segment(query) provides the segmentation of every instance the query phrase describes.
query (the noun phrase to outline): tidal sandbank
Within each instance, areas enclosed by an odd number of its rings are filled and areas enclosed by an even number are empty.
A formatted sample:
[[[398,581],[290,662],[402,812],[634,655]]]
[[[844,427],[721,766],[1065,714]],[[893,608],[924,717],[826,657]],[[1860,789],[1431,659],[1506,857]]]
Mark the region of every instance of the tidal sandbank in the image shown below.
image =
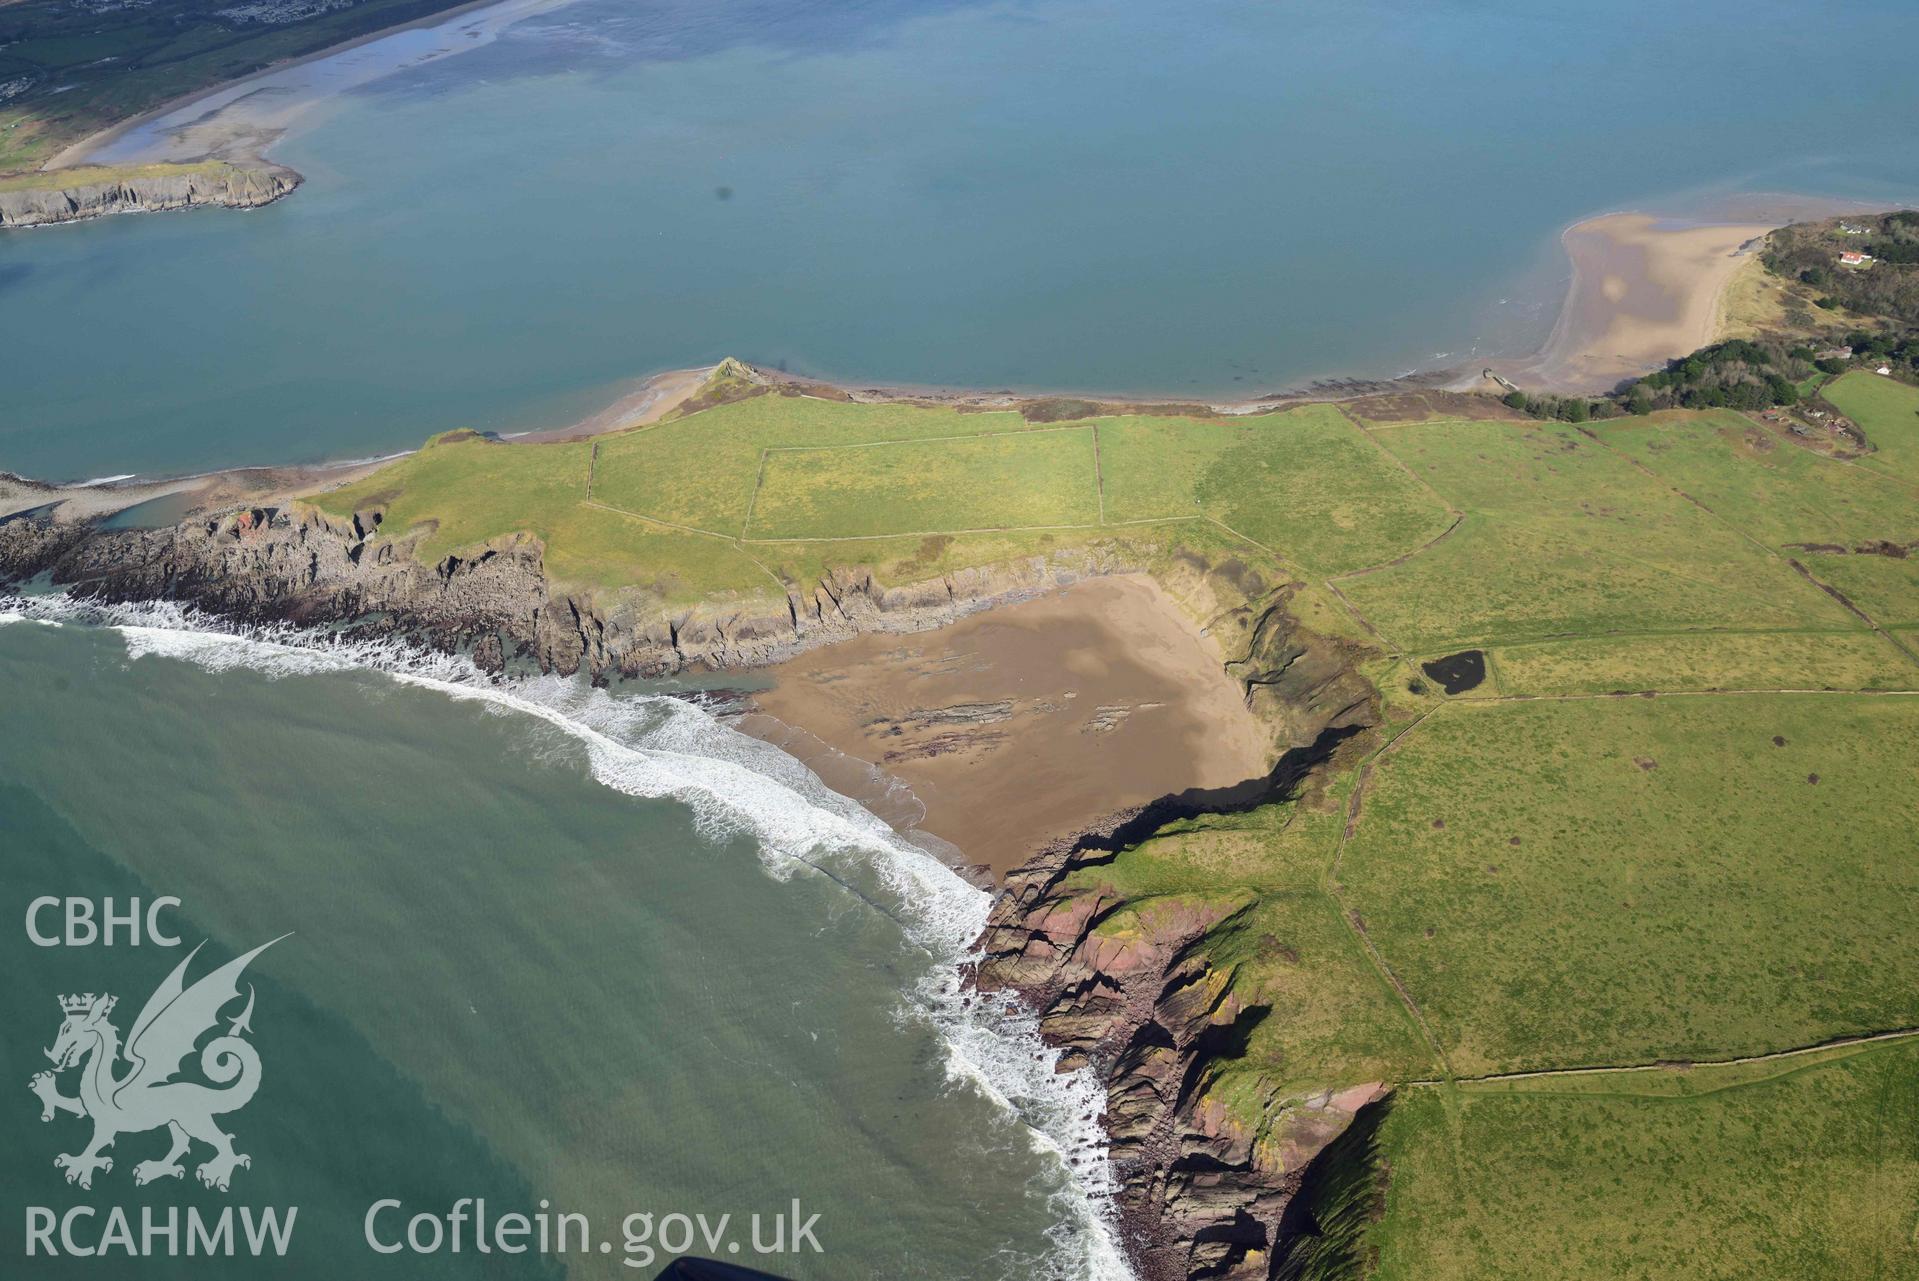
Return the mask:
[[[1613,212],[1579,221],[1562,232],[1561,242],[1570,266],[1570,281],[1555,324],[1540,351],[1528,357],[1489,360],[1486,370],[1527,390],[1566,394],[1600,394],[1737,333],[1740,319],[1728,313],[1728,290],[1745,271],[1759,271],[1757,260],[1771,231],[1794,222],[1865,211],[1876,206],[1855,201],[1792,194],[1748,193],[1715,198],[1710,207],[1679,217],[1640,210]],[[1451,386],[1464,390],[1493,390],[1477,368]]]

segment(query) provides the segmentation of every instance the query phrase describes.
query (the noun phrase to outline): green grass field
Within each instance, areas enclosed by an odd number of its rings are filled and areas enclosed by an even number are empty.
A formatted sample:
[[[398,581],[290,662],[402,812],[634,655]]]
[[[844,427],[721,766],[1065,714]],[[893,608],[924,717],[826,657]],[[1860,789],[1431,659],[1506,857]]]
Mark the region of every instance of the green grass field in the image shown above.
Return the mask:
[[[1851,1033],[1919,1025],[1919,932],[1910,928],[1919,894],[1919,855],[1910,820],[1919,802],[1919,696],[1735,695],[1452,705],[1425,720],[1376,770],[1340,870],[1348,899],[1432,1026],[1454,1072],[1464,1074],[1759,1053]]]
[[[211,176],[234,170],[235,166],[223,161],[207,160],[188,163],[129,166],[80,166],[60,170],[52,174],[36,173],[0,174],[0,192],[9,192],[76,187],[92,183],[127,182],[141,179],[174,176]]]
[[[1823,632],[1722,632],[1582,638],[1503,647],[1490,651],[1491,693],[1514,695],[1555,695],[1624,692],[1788,689],[1841,690],[1910,688],[1919,669],[1882,635],[1856,630]]]
[[[428,560],[530,535],[562,581],[610,595],[680,603],[768,594],[858,565],[889,586],[1039,556],[1103,555],[1148,567],[1179,599],[1192,552],[1212,564],[1239,557],[1268,582],[1296,578],[1290,609],[1312,629],[1344,638],[1383,697],[1382,752],[1295,802],[1183,824],[1076,874],[1068,888],[1127,900],[1099,929],[1120,936],[1165,910],[1206,903],[1227,919],[1200,944],[1217,977],[1262,1014],[1193,1089],[1275,1152],[1308,1097],[1369,1080],[1407,1084],[1377,1134],[1386,1213],[1363,1230],[1376,1267],[1337,1275],[1418,1278],[1914,1277],[1916,1045],[1827,1052],[1757,1065],[1487,1082],[1497,1072],[1760,1056],[1919,1021],[1919,559],[1814,549],[1919,539],[1910,388],[1851,374],[1828,389],[1879,446],[1857,463],[1820,456],[1773,427],[1726,412],[1611,420],[1585,427],[1454,419],[1366,425],[1327,405],[1249,418],[1107,416],[1049,426],[1004,413],[762,394],[583,443],[509,446],[458,433],[314,503],[339,516],[373,507]],[[1470,644],[1488,650],[1487,682],[1449,698],[1416,665]]]
[[[1057,426],[1030,423],[1018,414],[762,393],[649,426],[562,445],[503,445],[459,433],[364,480],[312,499],[336,516],[378,507],[387,537],[425,530],[420,554],[436,558],[525,533],[541,539],[554,572],[569,583],[614,592],[626,586],[677,600],[806,580],[832,564],[857,563],[922,577],[1117,537],[1235,548],[1310,566],[1343,567],[1406,554],[1444,530],[1453,518],[1443,503],[1333,408],[1318,406],[1222,424],[1209,419],[1104,418]],[[1180,468],[1185,449],[1204,455],[1205,465]],[[665,557],[664,575],[651,572],[652,557]]]
[[[1614,420],[1594,428],[1604,441],[1656,473],[1662,480],[1693,497],[1741,531],[1773,548],[1798,543],[1855,543],[1881,539],[1903,541],[1919,538],[1919,484],[1792,445],[1782,434],[1727,410],[1703,415]]]
[[[1599,426],[1597,434],[1753,540],[1795,560],[1883,626],[1919,621],[1919,559],[1845,553],[1850,549],[1886,543],[1905,545],[1919,543],[1919,470],[1909,466],[1902,452],[1911,446],[1899,433],[1919,434],[1919,392],[1868,373],[1852,373],[1835,382],[1834,389],[1882,448],[1858,461],[1837,460],[1793,445],[1785,434],[1732,413],[1613,421]]]
[[[1096,527],[1100,522],[1092,429],[1078,426],[1050,430],[955,438],[826,447],[789,447],[767,453],[746,535],[766,539],[806,539],[959,532],[1055,526]]]
[[[1883,626],[1902,628],[1919,622],[1919,553],[1902,558],[1873,555],[1837,555],[1805,553],[1797,557],[1821,580],[1845,594],[1847,598]]]
[[[1919,1274],[1919,1044],[1905,1042],[1768,1071],[1705,1068],[1653,1078],[1606,1076],[1528,1082],[1500,1090],[1407,1090],[1387,1117],[1379,1139],[1391,1174],[1386,1213],[1371,1233],[1380,1281],[1539,1281],[1543,1278],[1631,1278],[1635,1281],[1900,1279]]]
[[[357,483],[315,496],[317,506],[338,517],[373,508],[384,512],[387,530],[426,530],[417,554],[431,561],[525,533],[543,541],[549,571],[564,585],[613,591],[636,587],[671,603],[695,601],[720,593],[763,592],[776,585],[764,569],[732,543],[652,525],[583,502],[590,450],[586,443],[504,446],[464,432],[451,434]]]
[[[1447,528],[1455,514],[1333,406],[1311,406],[1280,415],[1210,420],[1139,417],[1101,420],[1099,430],[1107,518],[1112,521],[1190,515],[1197,510],[1276,550],[1315,574],[1333,574],[1380,563],[1412,551]]]
[[[1417,652],[1560,636],[1712,628],[1828,628],[1848,626],[1845,612],[1789,569],[1782,559],[1634,465],[1629,458],[1572,427],[1499,423],[1449,423],[1378,430],[1373,436],[1466,515],[1456,532],[1402,564],[1343,580],[1341,590],[1392,642]]]
[[[759,482],[762,453],[769,449],[825,448],[936,437],[972,436],[1025,430],[1030,426],[1016,413],[977,414],[896,404],[863,405],[803,397],[759,395],[654,426],[601,438],[592,487],[596,501],[649,517],[736,537],[743,529]],[[965,474],[940,477],[967,485]]]
[[[1911,484],[1919,484],[1919,389],[1864,371],[1850,371],[1824,388],[1824,397],[1859,424],[1876,450],[1861,461],[1863,466],[1880,469]]]

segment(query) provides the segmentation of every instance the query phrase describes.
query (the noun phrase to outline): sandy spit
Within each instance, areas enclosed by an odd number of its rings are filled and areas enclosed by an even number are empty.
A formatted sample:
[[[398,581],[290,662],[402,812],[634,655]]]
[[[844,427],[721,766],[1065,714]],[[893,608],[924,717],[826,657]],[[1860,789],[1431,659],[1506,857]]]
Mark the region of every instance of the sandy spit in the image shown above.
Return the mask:
[[[1779,222],[1673,224],[1644,213],[1615,213],[1577,223],[1562,237],[1574,271],[1569,293],[1555,328],[1538,356],[1522,361],[1493,362],[1493,369],[1529,389],[1574,393],[1601,393],[1714,341],[1721,326],[1720,299],[1733,277]]]

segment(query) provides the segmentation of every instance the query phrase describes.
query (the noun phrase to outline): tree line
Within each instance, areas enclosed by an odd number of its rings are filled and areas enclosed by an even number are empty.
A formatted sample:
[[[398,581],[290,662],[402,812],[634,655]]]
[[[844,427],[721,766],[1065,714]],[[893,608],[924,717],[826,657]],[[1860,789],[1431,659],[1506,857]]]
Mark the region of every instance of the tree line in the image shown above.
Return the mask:
[[[1902,372],[1919,374],[1919,329],[1886,332],[1856,331],[1832,336],[1828,346],[1816,347],[1807,341],[1779,338],[1735,339],[1708,346],[1604,396],[1561,396],[1513,391],[1503,398],[1506,405],[1534,417],[1575,423],[1675,408],[1696,409],[1723,408],[1752,411],[1797,405],[1815,375],[1836,375],[1859,363],[1892,365]]]
[[[1770,271],[1815,290],[1818,305],[1827,310],[1845,309],[1860,315],[1880,317],[1908,326],[1919,325],[1919,211],[1905,210],[1878,216],[1853,216],[1781,228],[1770,236],[1763,261]],[[1846,267],[1839,262],[1839,255],[1848,251],[1870,254],[1874,261],[1865,267]]]

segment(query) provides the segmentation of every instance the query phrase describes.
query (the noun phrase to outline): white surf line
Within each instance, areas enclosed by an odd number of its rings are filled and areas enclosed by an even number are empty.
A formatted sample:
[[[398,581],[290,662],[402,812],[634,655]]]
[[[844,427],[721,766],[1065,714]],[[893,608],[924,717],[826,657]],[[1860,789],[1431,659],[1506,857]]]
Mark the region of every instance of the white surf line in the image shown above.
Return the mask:
[[[1070,1281],[1134,1281],[1116,1229],[1117,1180],[1099,1117],[1105,1110],[1104,1092],[1090,1068],[1057,1073],[1058,1052],[1040,1038],[1036,1014],[1009,995],[969,992],[959,978],[963,967],[975,961],[993,899],[932,856],[898,837],[883,821],[828,788],[798,759],[729,728],[690,703],[660,695],[617,697],[577,680],[546,676],[497,682],[461,657],[425,651],[390,638],[367,640],[340,633],[282,627],[238,627],[174,604],[102,606],[61,596],[0,596],[0,619],[91,626],[120,632],[132,659],[163,656],[217,673],[244,668],[274,679],[326,673],[364,672],[549,724],[585,746],[594,780],[639,799],[674,799],[689,807],[708,837],[743,832],[756,838],[765,872],[783,881],[803,867],[820,872],[888,915],[932,962],[903,995],[901,1016],[931,1027],[946,1050],[942,1068],[949,1084],[974,1089],[1022,1127],[1033,1150],[1053,1156],[1064,1182],[1055,1197],[1064,1232],[1054,1243]],[[837,853],[852,853],[898,904],[888,909],[824,864]]]

